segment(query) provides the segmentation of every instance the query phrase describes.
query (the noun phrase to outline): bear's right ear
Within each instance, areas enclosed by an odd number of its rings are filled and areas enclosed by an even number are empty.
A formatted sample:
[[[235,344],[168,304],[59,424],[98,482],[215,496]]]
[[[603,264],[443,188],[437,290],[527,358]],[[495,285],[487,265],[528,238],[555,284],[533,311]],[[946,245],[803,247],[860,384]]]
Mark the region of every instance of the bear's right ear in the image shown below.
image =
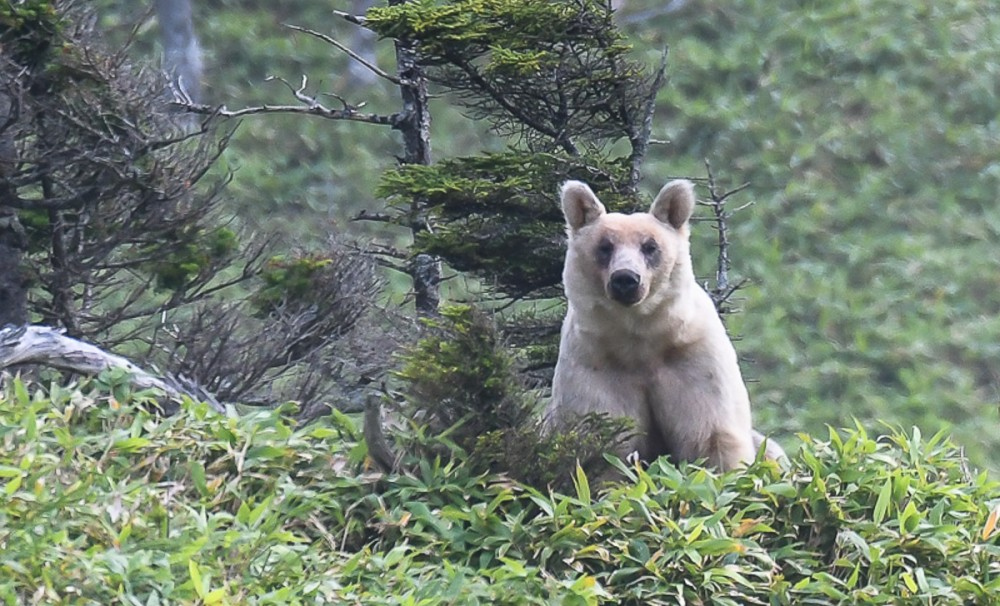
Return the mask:
[[[580,181],[567,181],[561,187],[561,202],[566,222],[570,232],[574,232],[596,220],[606,212],[605,208],[588,185]]]
[[[669,182],[661,189],[653,203],[649,212],[658,220],[679,229],[687,223],[693,211],[695,203],[693,184],[687,180],[680,179]]]

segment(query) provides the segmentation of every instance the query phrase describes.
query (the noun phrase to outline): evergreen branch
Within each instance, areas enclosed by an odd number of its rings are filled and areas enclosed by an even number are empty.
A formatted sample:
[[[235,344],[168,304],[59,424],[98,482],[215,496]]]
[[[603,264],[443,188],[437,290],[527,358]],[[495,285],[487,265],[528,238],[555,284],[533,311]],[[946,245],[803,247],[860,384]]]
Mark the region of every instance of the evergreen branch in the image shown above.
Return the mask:
[[[566,136],[564,131],[558,131],[534,119],[533,115],[523,111],[520,107],[512,103],[487,80],[468,62],[454,57],[448,57],[449,61],[463,72],[475,86],[494,102],[518,121],[540,133],[550,137],[571,156],[578,156],[579,152],[575,144]]]

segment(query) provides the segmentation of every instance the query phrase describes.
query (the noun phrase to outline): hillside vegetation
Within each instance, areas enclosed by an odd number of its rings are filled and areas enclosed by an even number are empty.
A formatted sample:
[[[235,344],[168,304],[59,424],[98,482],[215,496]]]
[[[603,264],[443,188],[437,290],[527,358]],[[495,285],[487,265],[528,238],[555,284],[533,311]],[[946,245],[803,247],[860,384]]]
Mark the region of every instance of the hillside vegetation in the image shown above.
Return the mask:
[[[735,181],[748,181],[755,206],[736,221],[733,257],[740,272],[754,280],[743,313],[731,320],[749,376],[760,381],[750,387],[759,416],[787,431],[819,432],[823,423],[846,424],[854,416],[874,430],[878,419],[933,431],[948,426],[978,465],[1000,465],[997,403],[1000,381],[995,365],[1000,352],[1000,210],[996,197],[1000,189],[1000,92],[995,49],[1000,41],[1000,16],[989,2],[971,0],[950,3],[906,2],[797,3],[793,2],[703,3],[635,31],[641,39],[672,45],[672,78],[660,101],[665,160],[647,167],[647,176],[699,172],[702,156]],[[706,245],[714,235],[701,232]]]
[[[340,415],[298,429],[278,410],[240,416],[214,414],[207,406],[188,402],[178,415],[166,419],[144,411],[152,401],[122,388],[121,377],[110,373],[92,382],[60,387],[10,381],[0,397],[0,596],[4,603],[101,604],[584,604],[802,604],[989,603],[1000,589],[999,486],[982,475],[970,477],[956,448],[939,435],[926,439],[916,430],[873,440],[861,430],[831,432],[821,440],[808,438],[786,472],[769,462],[723,477],[693,466],[678,469],[660,460],[646,471],[619,465],[624,481],[599,490],[577,471],[571,494],[543,493],[500,477],[471,474],[459,457],[420,461],[412,474],[384,476],[363,469],[364,450],[350,421]]]
[[[628,1],[620,17],[639,57],[654,66],[664,46],[670,45],[669,81],[660,96],[653,137],[667,142],[650,151],[643,182],[651,195],[669,176],[704,177],[704,159],[710,160],[720,180],[751,185],[738,201],[756,203],[732,220],[734,272],[753,281],[742,293],[744,313],[729,317],[761,426],[785,439],[800,431],[822,435],[826,424],[851,425],[856,418],[871,432],[882,431],[878,421],[952,432],[975,465],[997,469],[1000,332],[1000,205],[998,61],[994,52],[1000,42],[1000,14],[985,0],[824,3],[691,1],[675,12],[664,12],[661,2]],[[285,116],[246,120],[227,155],[228,168],[238,168],[229,194],[249,221],[303,243],[332,231],[359,234],[362,226],[347,221],[359,208],[381,209],[373,193],[379,176],[394,164],[399,142],[390,131]],[[199,30],[205,46],[209,100],[232,106],[290,99],[280,83],[263,81],[270,74],[295,82],[304,73],[322,90],[337,91],[375,111],[394,111],[398,104],[390,88],[350,79],[346,58],[327,46],[284,28],[282,23],[311,25],[352,43],[355,31],[316,2],[281,6],[249,1],[199,3]],[[433,100],[435,158],[502,149],[504,145],[439,97]],[[714,234],[707,224],[695,227],[697,269],[707,278],[714,269]],[[124,33],[130,12],[108,0],[104,14],[111,32]],[[391,44],[376,46],[384,67],[392,66]],[[141,37],[148,55],[154,52],[148,27]]]

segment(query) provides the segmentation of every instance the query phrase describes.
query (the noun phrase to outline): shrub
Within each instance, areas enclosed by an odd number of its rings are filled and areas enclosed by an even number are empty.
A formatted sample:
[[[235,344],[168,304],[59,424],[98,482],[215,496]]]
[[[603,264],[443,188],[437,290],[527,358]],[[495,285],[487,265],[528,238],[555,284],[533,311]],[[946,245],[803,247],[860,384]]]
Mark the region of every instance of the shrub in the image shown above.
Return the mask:
[[[787,471],[765,461],[745,471],[719,475],[693,465],[678,468],[660,460],[644,470],[617,463],[626,480],[599,493],[578,470],[569,494],[531,489],[502,476],[481,473],[461,459],[424,460],[408,475],[381,475],[364,471],[363,448],[350,421],[338,413],[320,422],[297,428],[279,409],[240,417],[214,414],[204,405],[185,401],[179,414],[169,418],[152,416],[139,407],[151,394],[112,393],[102,379],[65,387],[26,384],[7,380],[0,403],[0,598],[6,603],[118,603],[295,604],[308,603],[403,604],[677,604],[795,604],[932,602],[938,604],[988,603],[1000,588],[999,486],[984,474],[969,476],[960,452],[940,434],[925,440],[917,430],[872,439],[861,430],[832,431],[825,442],[806,438]]]
[[[431,446],[415,452],[418,457],[432,453],[466,457],[474,469],[508,475],[527,484],[542,487],[549,485],[568,486],[568,471],[579,465],[591,472],[605,468],[602,453],[612,450],[632,424],[626,421],[595,414],[585,416],[557,432],[544,433],[538,420],[539,398],[527,389],[518,375],[513,354],[507,349],[490,318],[470,306],[450,306],[442,309],[440,318],[424,319],[429,333],[402,358],[403,364],[397,376],[404,381],[402,388],[406,401],[402,415],[429,430],[416,434],[437,436],[420,444],[410,441],[409,448]]]

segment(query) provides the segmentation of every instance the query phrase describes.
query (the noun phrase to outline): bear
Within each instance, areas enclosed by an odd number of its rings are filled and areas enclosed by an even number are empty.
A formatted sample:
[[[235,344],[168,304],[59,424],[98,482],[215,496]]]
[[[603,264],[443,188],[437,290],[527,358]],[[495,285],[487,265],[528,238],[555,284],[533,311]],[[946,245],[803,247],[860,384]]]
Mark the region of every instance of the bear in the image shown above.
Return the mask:
[[[636,429],[616,454],[624,458],[636,455],[645,462],[667,454],[674,462],[702,460],[724,472],[752,462],[764,437],[752,430],[750,403],[735,349],[708,293],[697,282],[691,265],[689,220],[695,205],[694,185],[688,180],[672,180],[661,189],[647,213],[608,213],[589,186],[579,181],[566,181],[560,190],[568,240],[562,279],[567,301],[550,402],[544,412],[544,425],[553,430],[574,415],[601,413],[633,420]],[[778,445],[768,441],[766,457],[775,459],[785,456]]]

